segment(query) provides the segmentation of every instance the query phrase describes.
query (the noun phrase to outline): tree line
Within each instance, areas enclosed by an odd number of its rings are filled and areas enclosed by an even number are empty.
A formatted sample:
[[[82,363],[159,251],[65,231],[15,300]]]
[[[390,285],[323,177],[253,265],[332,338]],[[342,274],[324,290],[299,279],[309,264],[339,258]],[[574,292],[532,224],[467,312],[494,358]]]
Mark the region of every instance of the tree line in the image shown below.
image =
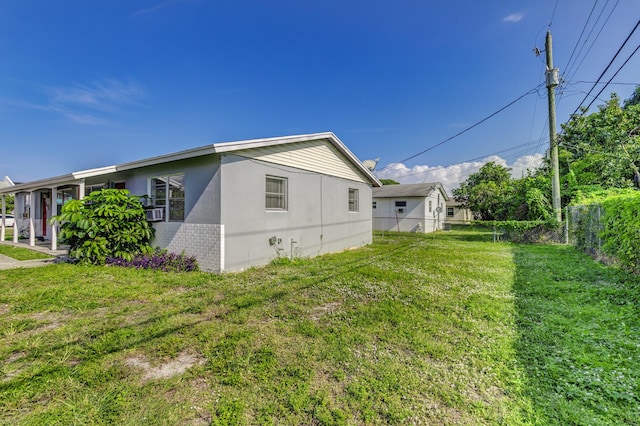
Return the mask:
[[[587,109],[582,109],[561,126],[562,130],[557,139],[559,155],[562,205],[568,205],[576,198],[592,192],[622,188],[639,188],[640,181],[640,86],[638,86],[631,97],[623,102],[615,93],[593,113],[587,114]],[[464,207],[470,209],[477,220],[500,221],[512,220],[535,221],[551,221],[553,216],[551,201],[551,168],[547,158],[541,167],[520,178],[512,178],[509,169],[494,162],[487,163],[476,173],[472,174],[453,191],[454,199]]]

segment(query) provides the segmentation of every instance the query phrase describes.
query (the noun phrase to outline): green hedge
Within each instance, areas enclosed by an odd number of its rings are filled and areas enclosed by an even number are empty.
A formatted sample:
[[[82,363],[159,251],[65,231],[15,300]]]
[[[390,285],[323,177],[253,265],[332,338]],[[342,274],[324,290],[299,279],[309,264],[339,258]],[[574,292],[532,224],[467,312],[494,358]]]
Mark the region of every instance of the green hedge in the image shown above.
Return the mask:
[[[585,216],[594,211],[596,205],[601,205],[601,213],[600,220],[601,228],[598,233],[602,252],[618,261],[620,265],[635,272],[640,272],[640,192],[636,190],[627,190],[622,192],[618,191],[613,194],[604,193],[601,197],[590,197],[583,200],[585,208],[580,221],[584,223],[593,221]],[[579,226],[575,228],[577,233],[575,237],[579,247],[587,232],[586,226]]]
[[[522,243],[534,243],[554,241],[559,241],[561,231],[557,222],[553,221],[545,221],[541,220],[535,221],[521,221],[511,220],[509,221],[474,221],[473,224],[475,224],[493,227],[495,233],[500,233],[500,240]]]

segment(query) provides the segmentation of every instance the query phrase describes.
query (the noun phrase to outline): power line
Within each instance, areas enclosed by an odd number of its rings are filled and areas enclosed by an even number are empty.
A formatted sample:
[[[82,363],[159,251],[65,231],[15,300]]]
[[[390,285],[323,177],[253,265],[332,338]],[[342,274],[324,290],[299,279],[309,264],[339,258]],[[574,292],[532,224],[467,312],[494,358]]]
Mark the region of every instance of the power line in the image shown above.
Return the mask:
[[[517,102],[526,96],[537,92],[539,86],[526,92],[496,111],[484,118],[470,126],[450,137],[430,147],[404,159],[400,160],[394,163],[403,163],[407,161],[417,157],[438,147],[452,140],[474,128],[503,111]]]
[[[611,66],[626,44],[629,40],[640,24],[640,20],[639,19],[634,27],[608,64],[604,70],[597,79],[596,82],[589,91],[585,97],[574,111],[570,116],[575,115],[582,105],[586,100],[607,71],[608,71]]]
[[[404,177],[418,175],[434,171],[448,168],[457,165],[474,162],[486,159],[488,157],[500,154],[525,147],[529,147],[534,142],[538,142],[534,140],[495,152],[487,154],[474,158],[454,163],[444,166],[440,166],[430,167],[428,170],[418,171],[406,174],[401,177]],[[530,150],[529,149],[519,150],[516,158],[520,157]],[[391,163],[383,168],[380,172],[382,172],[386,169],[393,164],[399,164],[400,162],[395,163]],[[510,154],[509,158],[513,157],[514,154]]]
[[[564,74],[567,75],[571,74],[566,80],[572,80],[575,75],[582,65],[584,61],[588,56],[591,50],[600,36],[601,34],[618,5],[620,0],[617,0],[606,19],[587,50],[582,57],[582,58],[573,71],[569,70],[569,63],[567,63],[567,68]],[[585,44],[593,31],[606,7],[606,4],[601,11],[593,27],[584,43]],[[584,45],[580,49],[580,54]],[[572,67],[576,64],[575,64],[570,66]]]
[[[569,69],[569,65],[571,62],[582,37],[586,29],[597,4],[597,0],[595,0],[593,6],[577,40],[572,51],[565,67],[565,71]],[[585,42],[586,44],[586,38],[585,40],[584,44]]]
[[[609,80],[595,96],[594,98],[589,104],[586,108],[586,110],[588,110],[598,97],[617,75],[633,56],[640,48],[640,45],[639,44],[625,61],[618,69]]]

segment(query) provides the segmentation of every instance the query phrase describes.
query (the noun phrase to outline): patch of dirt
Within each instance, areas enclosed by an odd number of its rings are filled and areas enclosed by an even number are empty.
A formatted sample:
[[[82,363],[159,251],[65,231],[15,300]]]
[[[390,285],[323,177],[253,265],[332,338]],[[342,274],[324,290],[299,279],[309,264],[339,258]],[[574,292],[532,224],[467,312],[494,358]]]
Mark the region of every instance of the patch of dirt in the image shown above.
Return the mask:
[[[144,356],[139,356],[125,359],[125,362],[128,366],[140,369],[144,371],[142,378],[143,380],[162,379],[171,377],[182,374],[195,365],[200,365],[204,363],[206,359],[187,353],[181,353],[177,358],[161,365],[154,367],[148,362]]]
[[[315,307],[312,312],[310,316],[311,319],[316,321],[325,315],[333,312],[341,306],[343,302],[331,302],[326,305]]]
[[[10,308],[8,304],[0,304],[0,315],[2,315],[9,312],[10,310]]]

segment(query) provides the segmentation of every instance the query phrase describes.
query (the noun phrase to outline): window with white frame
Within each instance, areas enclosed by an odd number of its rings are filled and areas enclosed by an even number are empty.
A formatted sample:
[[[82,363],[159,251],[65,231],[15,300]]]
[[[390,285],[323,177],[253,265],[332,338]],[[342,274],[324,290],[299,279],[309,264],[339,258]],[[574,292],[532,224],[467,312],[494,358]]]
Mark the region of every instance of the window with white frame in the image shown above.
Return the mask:
[[[164,208],[164,219],[170,221],[183,221],[185,216],[185,199],[184,174],[175,174],[171,175],[161,176],[154,177],[150,179],[150,195],[153,205],[157,208]]]
[[[377,208],[377,201],[372,201],[372,208],[375,209]]]
[[[288,207],[288,179],[284,177],[280,177],[268,175],[266,177],[265,202],[265,208],[269,210],[287,211]]]
[[[85,185],[85,196],[90,195],[92,192],[99,191],[105,188],[105,184],[103,183],[98,183],[100,184]]]
[[[432,200],[429,200],[428,205],[428,211],[431,212],[432,212]]]
[[[452,207],[447,207],[447,217],[453,217],[454,215],[454,208]]]
[[[359,210],[359,189],[349,188],[348,199],[348,208],[350,212],[358,212]]]

